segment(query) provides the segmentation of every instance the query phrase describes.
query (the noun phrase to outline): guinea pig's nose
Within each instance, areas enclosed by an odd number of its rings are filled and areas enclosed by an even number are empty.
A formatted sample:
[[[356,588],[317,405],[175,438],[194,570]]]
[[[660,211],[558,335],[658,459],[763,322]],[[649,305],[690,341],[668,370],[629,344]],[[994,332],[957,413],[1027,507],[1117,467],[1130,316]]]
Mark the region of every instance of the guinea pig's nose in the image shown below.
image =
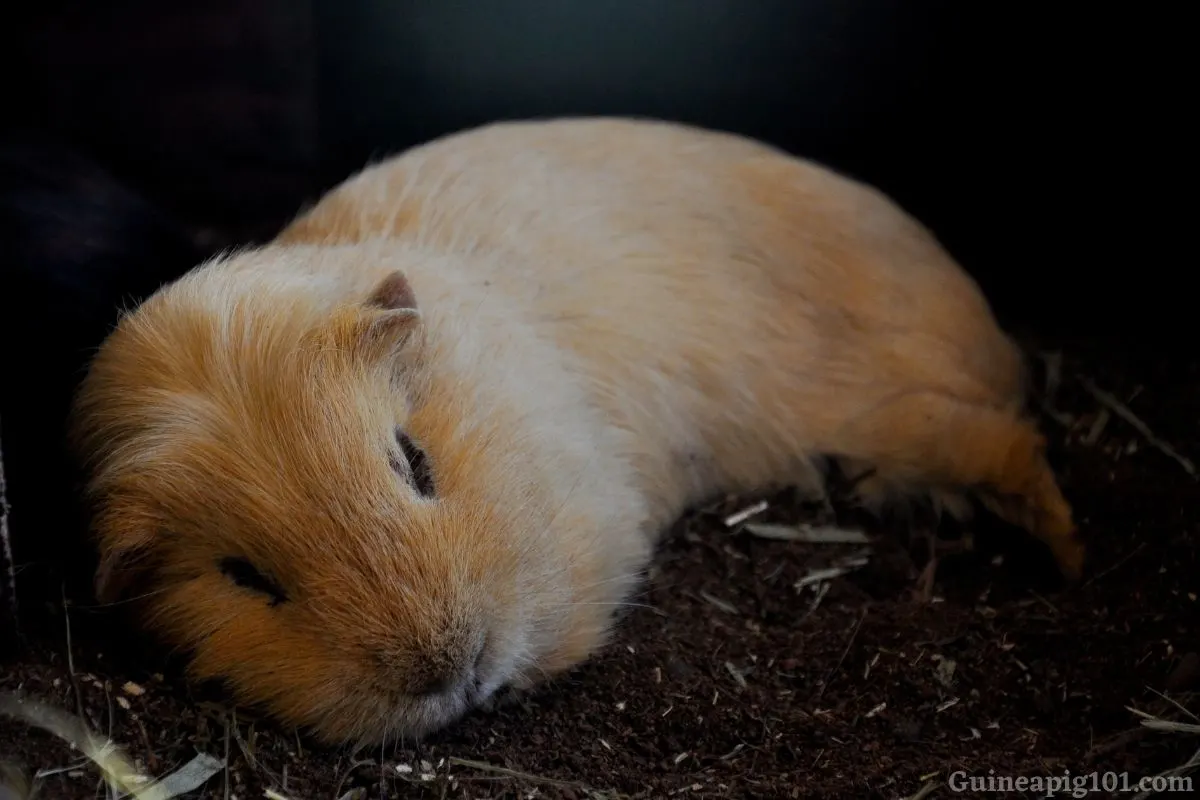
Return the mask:
[[[409,694],[420,697],[443,694],[454,691],[460,684],[472,685],[476,682],[480,667],[486,653],[486,648],[481,646],[476,652],[461,660],[431,664],[417,675],[410,675]]]
[[[442,651],[428,657],[420,668],[407,672],[408,694],[417,697],[424,697],[451,693],[461,686],[469,688],[475,687],[486,668],[490,655],[490,637],[481,634],[472,650],[461,650],[455,655]]]
[[[427,676],[412,686],[410,690],[412,695],[420,697],[442,694],[450,690],[457,683],[457,676],[447,673],[441,673]]]

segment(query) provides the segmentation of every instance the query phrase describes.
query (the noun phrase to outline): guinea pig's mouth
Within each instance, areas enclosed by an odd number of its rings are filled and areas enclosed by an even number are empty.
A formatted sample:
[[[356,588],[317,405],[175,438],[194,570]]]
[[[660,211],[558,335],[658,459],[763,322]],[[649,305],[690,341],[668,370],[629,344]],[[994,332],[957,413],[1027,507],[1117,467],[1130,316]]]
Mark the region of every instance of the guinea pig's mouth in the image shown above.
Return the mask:
[[[420,739],[440,732],[477,712],[489,713],[508,704],[534,685],[519,671],[513,670],[517,659],[510,657],[496,661],[494,652],[491,658],[481,660],[481,671],[471,680],[465,681],[439,693],[418,697],[409,697],[408,702],[395,709],[386,723],[386,730],[379,733],[389,739],[397,735],[407,738]]]
[[[497,689],[480,684],[460,687],[438,694],[414,698],[394,709],[384,722],[383,729],[375,731],[359,744],[374,745],[385,739],[389,740],[398,736],[403,739],[418,740],[442,731],[478,710],[489,710],[493,705]]]

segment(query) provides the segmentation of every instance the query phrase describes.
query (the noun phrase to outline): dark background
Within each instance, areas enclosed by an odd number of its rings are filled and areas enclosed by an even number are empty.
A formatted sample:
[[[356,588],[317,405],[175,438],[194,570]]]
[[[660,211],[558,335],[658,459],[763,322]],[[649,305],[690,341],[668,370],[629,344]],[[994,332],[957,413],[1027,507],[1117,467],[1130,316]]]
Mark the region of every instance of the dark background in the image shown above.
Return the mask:
[[[200,224],[266,236],[304,201],[374,157],[450,131],[500,118],[603,113],[666,117],[754,135],[875,183],[934,228],[1009,315],[1094,322],[1132,313],[1130,290],[1172,270],[1163,264],[1122,262],[1113,250],[1137,238],[1133,223],[1182,221],[1183,165],[1163,156],[1188,112],[1194,58],[1171,46],[1187,30],[1168,4],[1127,7],[1085,3],[970,3],[953,0],[351,0],[182,0],[178,2],[47,0],[18,10],[6,30],[6,122],[59,134],[162,204]],[[1143,180],[1166,168],[1155,198]],[[1097,281],[1111,267],[1123,273]]]
[[[1188,348],[1191,254],[1167,244],[1190,223],[1189,168],[1170,157],[1188,107],[1190,58],[1166,45],[1184,31],[1179,12],[1081,3],[998,3],[920,0],[423,0],[111,0],[105,3],[46,0],[10,11],[0,34],[5,104],[3,137],[11,157],[3,175],[0,242],[0,332],[13,355],[0,375],[0,408],[15,527],[59,529],[73,512],[59,490],[58,427],[71,384],[122,302],[136,299],[220,245],[268,237],[304,204],[368,160],[447,132],[501,118],[580,114],[624,114],[667,118],[747,133],[876,184],[930,226],[982,285],[1008,325]],[[29,548],[17,561],[40,561]]]

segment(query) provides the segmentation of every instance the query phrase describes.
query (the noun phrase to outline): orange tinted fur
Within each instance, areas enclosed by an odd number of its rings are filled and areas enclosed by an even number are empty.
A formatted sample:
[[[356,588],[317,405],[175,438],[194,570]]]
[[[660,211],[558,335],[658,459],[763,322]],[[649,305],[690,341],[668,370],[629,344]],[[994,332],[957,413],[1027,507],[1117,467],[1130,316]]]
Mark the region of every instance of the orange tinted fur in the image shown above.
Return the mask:
[[[525,686],[578,664],[605,643],[614,607],[629,599],[660,532],[688,506],[722,492],[746,492],[817,481],[814,459],[823,453],[878,470],[864,493],[956,497],[970,491],[1047,542],[1067,575],[1077,576],[1084,554],[1032,423],[1021,418],[1024,367],[975,286],[925,230],[878,192],[813,165],[734,136],[660,123],[594,119],[499,124],[444,138],[370,167],[335,189],[267,246],[208,263],[156,294],[123,320],[94,361],[77,410],[81,446],[93,467],[103,594],[146,594],[147,623],[172,644],[193,651],[195,676],[225,678],[238,696],[330,741],[372,741],[444,727],[503,685]],[[423,498],[393,468],[395,427],[425,450],[437,491]],[[282,601],[233,583],[217,566],[226,558],[245,559],[279,587]]]

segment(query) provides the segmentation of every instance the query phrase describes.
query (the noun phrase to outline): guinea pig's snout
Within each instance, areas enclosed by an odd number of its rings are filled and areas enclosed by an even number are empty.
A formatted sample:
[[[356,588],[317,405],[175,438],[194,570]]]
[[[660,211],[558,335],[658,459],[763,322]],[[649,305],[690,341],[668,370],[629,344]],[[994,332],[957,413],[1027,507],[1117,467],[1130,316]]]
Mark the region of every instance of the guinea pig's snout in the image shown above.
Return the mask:
[[[409,690],[410,694],[419,697],[424,697],[443,694],[452,691],[460,681],[460,678],[451,671],[436,671],[431,674],[416,678]]]
[[[442,647],[436,652],[429,653],[410,669],[407,682],[407,692],[416,697],[424,697],[449,694],[463,693],[472,697],[478,693],[481,687],[489,653],[487,636],[481,633],[466,647],[458,646]]]

